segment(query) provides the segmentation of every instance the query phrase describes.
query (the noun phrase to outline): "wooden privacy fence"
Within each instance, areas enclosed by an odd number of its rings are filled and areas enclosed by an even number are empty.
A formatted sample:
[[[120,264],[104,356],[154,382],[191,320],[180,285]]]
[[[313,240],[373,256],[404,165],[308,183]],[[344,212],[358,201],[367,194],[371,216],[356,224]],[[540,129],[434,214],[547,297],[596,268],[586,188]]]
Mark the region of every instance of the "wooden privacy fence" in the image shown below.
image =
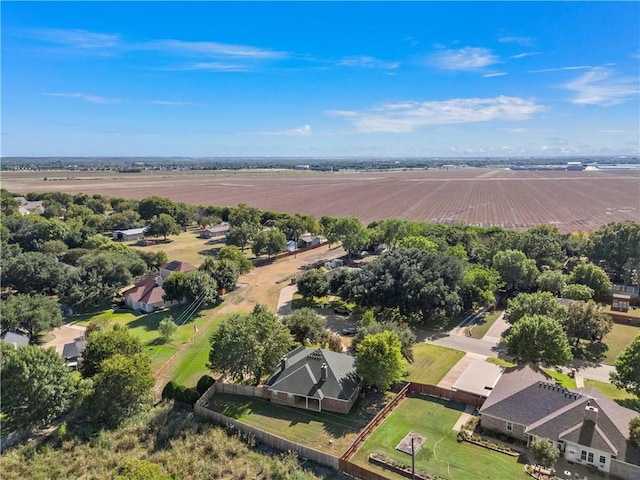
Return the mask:
[[[410,392],[432,396],[450,401],[472,406],[479,409],[487,398],[472,393],[444,388],[433,385],[411,382],[409,385]]]

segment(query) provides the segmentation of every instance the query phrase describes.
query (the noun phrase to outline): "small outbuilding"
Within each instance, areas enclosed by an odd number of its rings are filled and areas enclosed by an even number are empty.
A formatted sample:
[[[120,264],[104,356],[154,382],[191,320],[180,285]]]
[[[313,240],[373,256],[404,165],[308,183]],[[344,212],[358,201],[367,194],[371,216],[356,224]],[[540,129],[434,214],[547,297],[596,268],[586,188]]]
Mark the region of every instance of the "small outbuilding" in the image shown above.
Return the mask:
[[[146,230],[146,227],[139,227],[141,228],[136,228],[121,230],[113,230],[113,240],[125,242],[132,241],[136,241],[144,239],[144,234]]]
[[[13,329],[9,329],[0,334],[0,340],[10,344],[16,349],[20,347],[27,346],[30,342],[31,336],[28,334],[19,330]]]

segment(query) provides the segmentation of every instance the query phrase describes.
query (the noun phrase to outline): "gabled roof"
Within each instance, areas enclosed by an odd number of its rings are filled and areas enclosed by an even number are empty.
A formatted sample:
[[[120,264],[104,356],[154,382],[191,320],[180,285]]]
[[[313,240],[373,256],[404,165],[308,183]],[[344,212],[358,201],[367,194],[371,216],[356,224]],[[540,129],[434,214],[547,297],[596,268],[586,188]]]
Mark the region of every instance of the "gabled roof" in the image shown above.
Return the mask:
[[[130,297],[133,302],[140,302],[153,305],[154,304],[163,302],[164,290],[157,282],[156,277],[145,277],[129,289],[124,291],[122,295]]]
[[[70,343],[64,344],[63,348],[62,357],[66,359],[76,358],[81,356],[85,349],[86,349],[87,341],[83,339]]]
[[[117,233],[119,233],[117,232],[127,235],[136,235],[144,233],[147,229],[147,227],[138,227],[140,228],[122,229],[117,229],[113,231]]]
[[[17,330],[11,329],[2,333],[0,339],[6,342],[15,346],[16,348],[25,346],[29,344],[31,336],[28,334]]]
[[[302,346],[290,352],[287,356],[286,367],[274,373],[265,383],[272,390],[321,399],[326,398],[345,400],[350,399],[360,383],[360,378],[356,373],[354,357],[344,354],[322,349],[314,349]],[[326,364],[327,373],[326,380],[322,380],[322,364]]]
[[[210,227],[209,227],[204,230],[213,234],[220,233],[225,233],[229,231],[230,230],[230,226],[228,223],[224,222],[217,225]]]
[[[299,241],[306,242],[304,243],[308,243],[312,242],[315,239],[321,239],[320,235],[316,235],[309,233],[305,233],[299,236]]]
[[[174,272],[189,272],[198,268],[186,262],[174,260],[158,268],[168,270]]]

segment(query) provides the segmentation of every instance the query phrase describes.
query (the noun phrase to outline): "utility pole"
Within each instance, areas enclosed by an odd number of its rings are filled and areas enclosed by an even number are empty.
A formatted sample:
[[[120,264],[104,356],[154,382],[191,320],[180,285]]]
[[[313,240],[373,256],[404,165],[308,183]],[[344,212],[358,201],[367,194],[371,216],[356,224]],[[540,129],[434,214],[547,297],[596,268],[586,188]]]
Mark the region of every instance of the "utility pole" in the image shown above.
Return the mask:
[[[412,480],[415,480],[415,460],[414,441],[414,437],[412,434],[411,439],[411,445],[412,465]]]

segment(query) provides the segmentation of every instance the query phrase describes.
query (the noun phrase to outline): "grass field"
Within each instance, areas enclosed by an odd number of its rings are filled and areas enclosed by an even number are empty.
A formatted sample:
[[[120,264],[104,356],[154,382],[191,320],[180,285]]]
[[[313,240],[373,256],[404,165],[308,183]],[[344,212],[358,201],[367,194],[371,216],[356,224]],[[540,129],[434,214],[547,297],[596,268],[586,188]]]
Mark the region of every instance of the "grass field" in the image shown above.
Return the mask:
[[[380,395],[358,400],[348,415],[326,412],[316,412],[274,404],[264,399],[234,395],[217,395],[210,400],[208,407],[213,410],[253,426],[295,442],[338,456],[342,454],[354,440],[360,430],[364,428],[382,406],[390,394],[384,396]]]
[[[474,338],[479,339],[484,338],[484,336],[499,317],[502,313],[502,311],[495,311],[483,314],[483,319],[478,323],[473,325],[467,329],[468,335]]]
[[[169,261],[176,260],[186,262],[195,266],[199,266],[207,257],[216,255],[217,251],[224,245],[224,240],[205,239],[199,238],[199,231],[188,231],[176,236],[170,236],[167,243],[160,241],[154,245],[145,246],[141,246],[134,242],[127,244],[137,250],[148,252],[157,252],[161,250],[166,253]]]
[[[85,316],[75,323],[82,326],[87,326],[91,323],[103,323],[111,325],[119,324],[126,325],[131,333],[141,341],[145,352],[151,359],[151,367],[154,372],[162,366],[178,349],[184,343],[194,336],[194,326],[201,328],[208,316],[212,313],[213,309],[200,310],[194,317],[187,321],[180,322],[180,317],[186,306],[180,306],[152,314],[142,315],[131,312],[118,312],[111,310],[91,316]],[[160,321],[171,315],[180,326],[175,335],[167,342],[162,341],[157,330]]]
[[[422,343],[414,344],[414,362],[407,365],[408,376],[404,380],[427,384],[437,384],[460,359],[464,356],[464,352],[444,347]]]
[[[614,323],[612,329],[609,334],[605,337],[603,341],[608,347],[603,363],[612,365],[617,357],[622,351],[630,343],[640,334],[640,327],[636,326]]]
[[[556,380],[556,384],[569,389],[576,389],[576,383],[574,379],[565,374],[556,371],[552,369],[542,369],[545,373],[552,377]]]
[[[428,473],[438,475],[445,479],[484,480],[506,479],[515,480],[528,478],[516,457],[512,457],[464,442],[458,443],[456,439],[456,433],[452,428],[462,413],[463,405],[411,397],[405,399],[365,442],[361,448],[352,459],[353,462],[372,470],[382,472],[390,478],[399,478],[387,471],[366,462],[371,453],[381,454],[407,464],[411,464],[411,457],[395,449],[406,434],[412,431],[427,436],[426,442],[416,454],[416,467]]]

